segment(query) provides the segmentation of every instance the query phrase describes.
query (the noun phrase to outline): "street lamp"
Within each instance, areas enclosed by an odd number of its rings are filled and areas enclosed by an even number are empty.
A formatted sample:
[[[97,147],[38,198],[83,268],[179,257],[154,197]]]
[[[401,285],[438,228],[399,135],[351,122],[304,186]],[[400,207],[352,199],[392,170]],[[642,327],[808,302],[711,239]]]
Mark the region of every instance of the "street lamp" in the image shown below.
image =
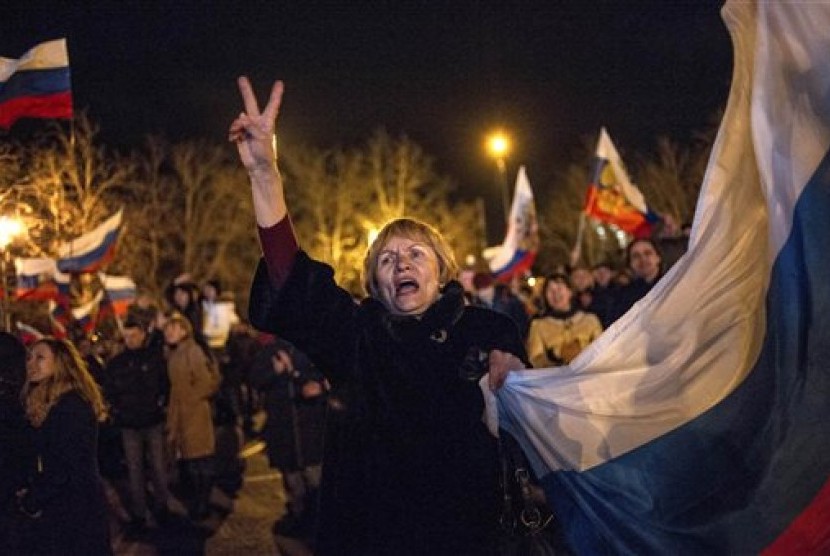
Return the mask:
[[[6,332],[11,332],[10,296],[11,294],[8,281],[8,273],[12,263],[10,251],[7,248],[17,236],[19,236],[24,230],[23,224],[18,218],[2,215],[0,219],[0,286],[2,286],[2,298],[3,328]]]
[[[510,149],[510,139],[503,131],[499,130],[490,134],[487,139],[487,150],[489,155],[495,159],[499,175],[501,189],[502,188],[505,223],[509,222],[510,201],[509,196],[509,185],[507,179],[506,165],[505,162]]]

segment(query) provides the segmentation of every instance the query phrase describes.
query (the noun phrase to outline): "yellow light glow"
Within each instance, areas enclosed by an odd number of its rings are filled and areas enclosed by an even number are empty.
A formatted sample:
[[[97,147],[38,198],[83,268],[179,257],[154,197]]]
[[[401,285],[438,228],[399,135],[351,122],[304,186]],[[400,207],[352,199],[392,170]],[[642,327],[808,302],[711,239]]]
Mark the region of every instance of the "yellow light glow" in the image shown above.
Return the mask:
[[[17,218],[6,216],[0,216],[0,249],[5,249],[13,240],[17,236],[23,232],[23,223]]]
[[[368,230],[368,246],[372,247],[371,246],[377,238],[379,234],[380,230],[377,228],[373,227]]]
[[[487,140],[487,149],[489,154],[493,157],[498,159],[505,158],[510,149],[510,139],[506,134],[498,130],[490,135]]]

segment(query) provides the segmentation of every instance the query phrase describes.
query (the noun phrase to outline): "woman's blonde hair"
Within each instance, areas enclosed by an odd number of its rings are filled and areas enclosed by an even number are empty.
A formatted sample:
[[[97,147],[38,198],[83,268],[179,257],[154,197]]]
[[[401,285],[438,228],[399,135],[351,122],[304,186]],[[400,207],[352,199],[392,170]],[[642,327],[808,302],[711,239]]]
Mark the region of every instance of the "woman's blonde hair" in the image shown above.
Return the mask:
[[[177,323],[185,330],[187,338],[194,336],[193,326],[191,322],[183,313],[173,310],[167,317],[167,321],[165,325]]]
[[[38,345],[45,345],[55,357],[55,371],[53,375],[37,383],[33,383],[27,378],[20,395],[28,420],[37,428],[43,423],[54,405],[63,394],[72,390],[77,391],[91,406],[98,421],[104,421],[107,416],[107,408],[100,388],[91,375],[86,364],[72,343],[67,340],[45,337],[34,342],[30,349]]]
[[[380,253],[390,239],[394,237],[402,237],[424,243],[431,248],[436,255],[439,265],[439,283],[443,285],[457,276],[458,272],[458,267],[451,249],[441,234],[428,224],[411,218],[400,218],[388,222],[382,229],[367,251],[363,266],[363,286],[367,294],[373,297],[378,297],[378,289],[376,274]]]

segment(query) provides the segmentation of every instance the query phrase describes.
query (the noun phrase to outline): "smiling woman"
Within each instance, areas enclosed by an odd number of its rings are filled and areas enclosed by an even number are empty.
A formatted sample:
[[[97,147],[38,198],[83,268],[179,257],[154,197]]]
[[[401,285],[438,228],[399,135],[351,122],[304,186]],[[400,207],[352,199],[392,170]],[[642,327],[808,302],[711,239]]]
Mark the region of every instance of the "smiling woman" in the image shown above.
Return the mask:
[[[107,508],[97,464],[97,445],[98,423],[106,418],[106,410],[101,392],[74,346],[66,340],[44,338],[35,342],[30,349],[27,362],[27,377],[21,394],[34,450],[30,458],[28,484],[17,492],[19,509],[32,518],[30,534],[23,541],[22,554],[85,554],[94,555],[111,554]]]
[[[369,296],[357,305],[350,294],[333,281],[333,268],[312,259],[300,249],[291,226],[272,139],[283,86],[276,82],[269,101],[261,113],[247,79],[238,81],[246,109],[231,125],[230,135],[250,176],[264,257],[257,270],[251,294],[251,323],[291,342],[308,355],[329,378],[345,407],[335,428],[329,427],[321,488],[320,518],[314,554],[495,554],[500,504],[498,444],[483,422],[484,400],[479,381],[486,372],[491,389],[501,386],[509,370],[526,367],[526,356],[517,328],[508,317],[486,309],[466,305],[462,286],[455,279],[458,265],[442,236],[427,224],[411,219],[396,219],[385,226],[365,255],[363,283]],[[470,357],[483,363],[470,372]]]

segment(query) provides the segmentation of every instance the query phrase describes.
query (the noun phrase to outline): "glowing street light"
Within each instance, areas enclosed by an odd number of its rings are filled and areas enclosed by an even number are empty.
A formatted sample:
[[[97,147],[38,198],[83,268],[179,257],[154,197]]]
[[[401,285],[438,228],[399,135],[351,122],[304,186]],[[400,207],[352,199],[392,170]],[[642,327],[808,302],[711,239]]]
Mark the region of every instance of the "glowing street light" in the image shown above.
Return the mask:
[[[505,222],[509,221],[510,202],[509,195],[509,185],[507,179],[506,166],[505,162],[510,150],[510,139],[503,131],[499,130],[490,134],[487,139],[486,145],[488,154],[495,159],[500,178],[503,197],[503,206],[505,218]]]
[[[5,250],[8,245],[19,235],[23,232],[23,223],[17,218],[6,216],[0,216],[0,250]]]

